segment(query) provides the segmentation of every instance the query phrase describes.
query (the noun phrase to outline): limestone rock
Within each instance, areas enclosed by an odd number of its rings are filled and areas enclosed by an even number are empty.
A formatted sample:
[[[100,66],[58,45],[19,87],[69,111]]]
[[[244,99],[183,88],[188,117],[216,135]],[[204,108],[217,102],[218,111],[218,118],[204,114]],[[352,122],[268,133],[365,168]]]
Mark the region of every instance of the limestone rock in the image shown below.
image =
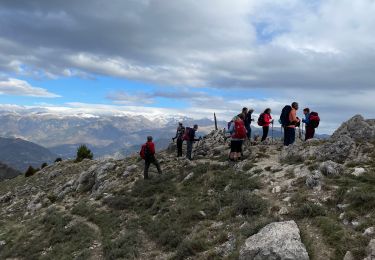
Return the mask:
[[[328,176],[337,176],[342,174],[344,169],[342,165],[339,164],[332,161],[327,161],[320,164],[319,169],[323,175]]]
[[[305,247],[301,241],[300,234],[297,224],[293,221],[288,221],[284,222],[278,222],[272,223],[264,227],[256,234],[247,239],[244,245],[241,247],[239,259],[242,260],[251,260],[249,259],[260,260],[308,260],[309,257]]]
[[[375,234],[375,227],[371,227],[367,228],[364,232],[363,235],[367,236],[371,236]]]
[[[349,251],[347,251],[343,259],[344,260],[354,260],[354,258],[353,254]]]
[[[340,163],[346,162],[344,161],[352,156],[352,152],[354,151],[356,146],[354,140],[348,136],[347,135],[343,135],[336,138],[337,139],[332,139],[327,143],[320,147],[316,152],[316,158],[321,161],[325,161],[329,160]]]
[[[358,177],[366,173],[366,170],[363,168],[354,168],[354,170],[351,174]]]
[[[313,173],[306,178],[306,182],[305,182],[308,187],[312,189],[316,188],[321,186],[321,181],[322,175],[319,171],[315,170],[317,171],[313,171]]]
[[[363,260],[371,260],[375,259],[375,239],[372,239],[369,243],[367,247],[368,256]]]

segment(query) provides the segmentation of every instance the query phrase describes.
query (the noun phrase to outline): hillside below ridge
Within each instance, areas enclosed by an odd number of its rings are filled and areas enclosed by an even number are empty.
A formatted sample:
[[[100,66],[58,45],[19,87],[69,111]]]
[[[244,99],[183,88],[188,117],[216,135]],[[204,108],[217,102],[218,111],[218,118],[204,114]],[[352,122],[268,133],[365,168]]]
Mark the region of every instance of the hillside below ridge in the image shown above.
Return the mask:
[[[164,173],[159,176],[154,168],[150,168],[151,180],[143,180],[143,162],[137,155],[121,160],[85,160],[80,163],[64,161],[48,166],[29,178],[23,176],[0,182],[0,259],[37,259],[253,259],[371,259],[375,252],[375,120],[366,120],[359,114],[341,125],[328,140],[313,139],[306,142],[298,140],[296,144],[285,148],[279,141],[256,145],[244,144],[244,160],[234,163],[228,161],[229,145],[222,131],[213,131],[194,146],[194,161],[176,157],[174,144],[157,155]]]

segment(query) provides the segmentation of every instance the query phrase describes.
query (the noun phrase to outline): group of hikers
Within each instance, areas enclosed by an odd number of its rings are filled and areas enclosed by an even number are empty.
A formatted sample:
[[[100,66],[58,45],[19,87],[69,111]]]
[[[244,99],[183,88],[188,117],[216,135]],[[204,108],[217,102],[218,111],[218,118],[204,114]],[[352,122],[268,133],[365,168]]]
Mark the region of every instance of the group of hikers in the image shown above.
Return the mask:
[[[280,117],[278,121],[284,134],[284,146],[288,146],[294,143],[296,138],[296,128],[301,128],[301,123],[305,124],[305,141],[313,138],[315,134],[315,130],[319,125],[320,119],[317,112],[312,112],[308,107],[303,110],[304,117],[302,120],[296,115],[300,105],[295,101],[291,105],[287,105],[282,109]],[[240,114],[236,115],[228,124],[227,129],[224,129],[224,135],[231,138],[229,160],[234,161],[240,160],[243,155],[242,145],[247,140],[251,141],[251,123],[254,122],[253,115],[254,110],[244,107]],[[192,128],[186,127],[180,122],[176,131],[176,135],[172,139],[173,141],[177,140],[177,157],[182,157],[183,150],[182,149],[184,140],[187,144],[186,155],[187,159],[192,160],[192,151],[194,142],[198,141],[202,138],[196,138],[196,132],[198,129],[198,125],[194,125]],[[146,143],[142,146],[140,154],[145,161],[144,178],[148,180],[148,174],[149,166],[154,163],[160,175],[162,172],[159,163],[155,156],[155,145],[152,141],[152,137],[149,136]],[[261,140],[262,144],[267,139],[271,125],[273,130],[274,120],[271,115],[271,109],[267,108],[259,116],[257,121],[258,125],[262,127],[263,134]]]

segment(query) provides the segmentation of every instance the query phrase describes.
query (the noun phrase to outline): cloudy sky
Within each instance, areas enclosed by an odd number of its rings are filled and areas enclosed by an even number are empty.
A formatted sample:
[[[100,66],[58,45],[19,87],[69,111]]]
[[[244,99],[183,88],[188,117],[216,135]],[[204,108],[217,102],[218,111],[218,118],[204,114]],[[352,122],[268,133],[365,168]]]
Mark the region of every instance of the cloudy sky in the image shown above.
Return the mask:
[[[268,107],[272,107],[274,117],[278,117],[281,107],[297,100],[302,107],[308,107],[319,112],[322,118],[321,133],[329,133],[344,120],[358,113],[374,118],[375,104],[375,0],[230,0],[110,0],[53,1],[47,0],[2,0],[0,6],[0,106],[9,108],[17,106],[42,107],[56,112],[61,111],[96,113],[116,113],[123,111],[156,112],[162,114],[181,114],[198,118],[210,116],[215,111],[221,119],[227,120],[244,106],[253,107],[258,113]]]

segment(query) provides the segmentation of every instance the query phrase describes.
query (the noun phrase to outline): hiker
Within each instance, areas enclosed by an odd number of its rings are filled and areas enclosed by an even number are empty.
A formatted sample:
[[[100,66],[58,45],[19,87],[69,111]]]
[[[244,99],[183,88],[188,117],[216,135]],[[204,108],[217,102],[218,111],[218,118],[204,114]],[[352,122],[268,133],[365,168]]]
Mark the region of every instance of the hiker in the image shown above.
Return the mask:
[[[192,160],[192,153],[193,145],[195,141],[198,141],[202,138],[197,139],[195,136],[196,132],[198,129],[198,125],[194,125],[194,128],[186,127],[184,135],[184,139],[187,143],[187,147],[186,158],[190,160]]]
[[[159,174],[163,174],[162,173],[159,162],[158,161],[155,156],[155,143],[154,145],[152,136],[148,136],[147,138],[147,142],[144,144],[142,146],[140,153],[141,158],[145,160],[144,177],[144,179],[148,179],[148,171],[151,163],[155,165],[157,169]]]
[[[303,111],[305,117],[302,121],[306,126],[305,125],[306,130],[305,137],[305,141],[314,138],[315,132],[315,128],[317,128],[319,124],[320,120],[318,113],[314,112],[310,112],[310,110],[309,108],[305,108]]]
[[[242,153],[242,148],[243,142],[247,137],[246,133],[247,133],[244,123],[244,116],[245,115],[241,114],[239,115],[234,117],[232,121],[232,123],[229,130],[228,131],[231,135],[231,150],[229,155],[229,159],[232,161],[236,161],[241,159]]]
[[[253,109],[249,109],[247,113],[246,114],[244,122],[245,123],[245,127],[247,131],[247,139],[250,140],[251,138],[251,122],[255,120],[253,119],[252,118],[252,114],[254,111]]]
[[[297,111],[299,107],[297,102],[293,102],[291,106],[288,105],[283,108],[281,113],[280,120],[279,120],[282,125],[284,129],[284,146],[288,146],[294,143],[295,141],[295,134],[296,134],[295,130],[296,126],[300,126],[300,120],[296,115]]]
[[[260,115],[258,119],[258,125],[261,126],[262,126],[263,131],[263,135],[261,141],[262,142],[263,142],[267,139],[269,131],[269,125],[274,123],[271,115],[271,110],[272,109],[268,108],[261,114]]]
[[[177,157],[182,157],[182,153],[183,139],[185,131],[185,127],[184,127],[182,122],[180,122],[178,127],[176,131],[176,135],[173,139],[172,137],[173,142],[176,138],[177,140]]]
[[[243,122],[244,121],[248,112],[248,108],[247,107],[243,107],[242,110],[242,112],[236,116],[238,116],[238,117],[242,118]]]

